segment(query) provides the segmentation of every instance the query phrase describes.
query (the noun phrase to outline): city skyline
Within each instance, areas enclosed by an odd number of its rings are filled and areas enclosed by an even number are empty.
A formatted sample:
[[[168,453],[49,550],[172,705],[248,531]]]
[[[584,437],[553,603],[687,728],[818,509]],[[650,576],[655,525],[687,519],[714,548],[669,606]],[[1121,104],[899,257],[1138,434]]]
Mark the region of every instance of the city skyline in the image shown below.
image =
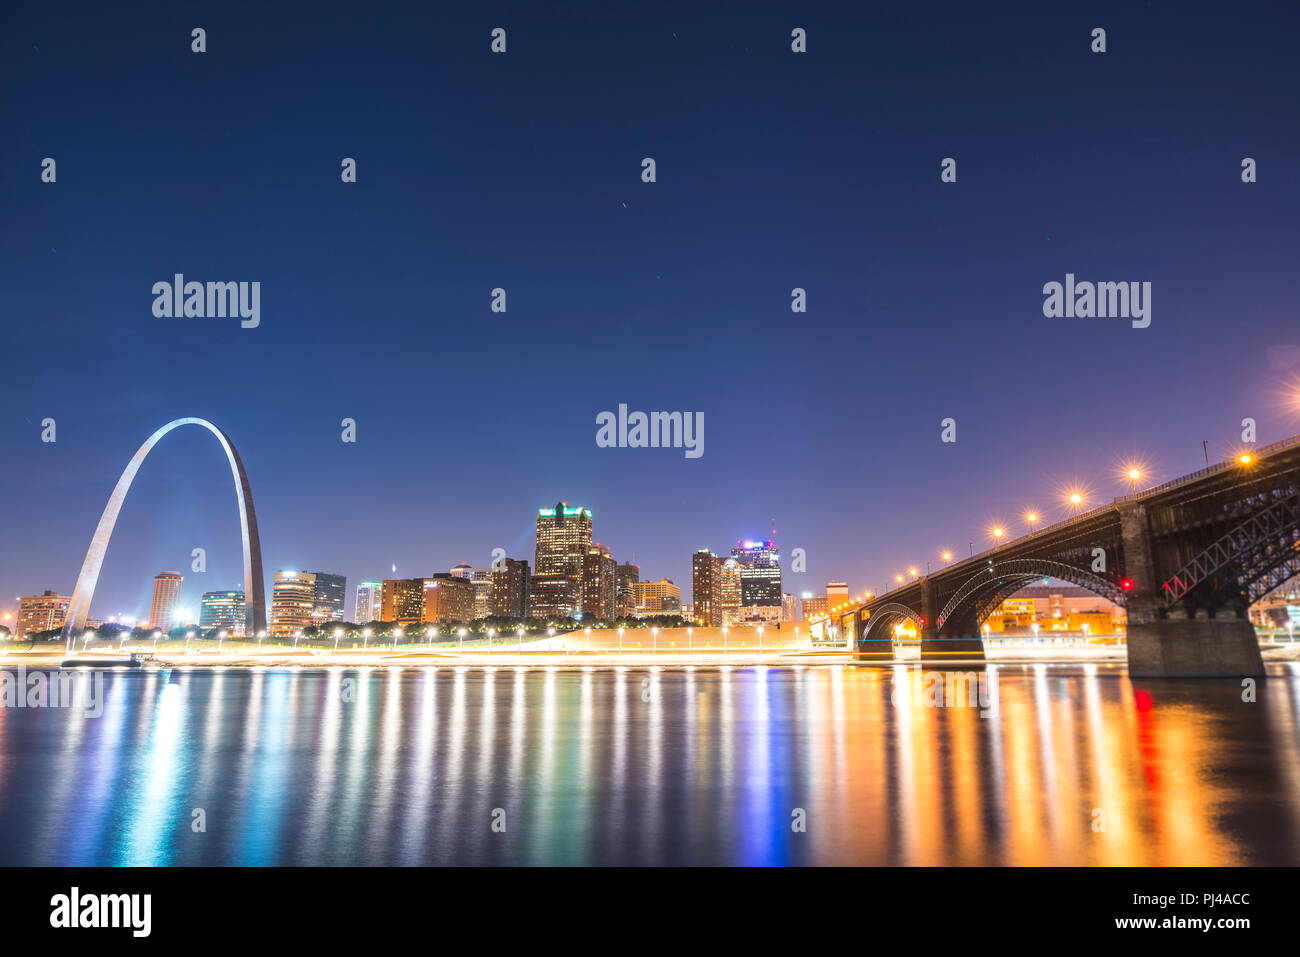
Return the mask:
[[[837,18],[768,6],[739,23],[716,11],[516,12],[509,54],[493,58],[482,18],[467,11],[376,11],[364,26],[324,9],[306,25],[286,10],[260,11],[255,29],[216,15],[207,54],[190,54],[187,25],[130,11],[93,11],[70,28],[38,10],[0,68],[23,139],[4,143],[0,199],[10,214],[0,265],[11,313],[9,352],[21,358],[0,382],[7,534],[0,583],[12,595],[72,587],[88,532],[132,445],[172,414],[201,413],[238,437],[263,512],[266,568],[330,567],[354,582],[384,572],[488,565],[492,547],[523,557],[532,522],[516,505],[564,497],[591,505],[619,559],[685,583],[695,547],[767,535],[774,515],[782,548],[807,550],[807,580],[790,579],[796,595],[834,577],[873,587],[946,547],[960,553],[986,522],[1014,522],[1025,507],[1054,508],[1053,489],[1086,479],[1100,497],[1126,488],[1111,472],[1130,457],[1146,460],[1155,479],[1179,474],[1236,451],[1243,417],[1255,418],[1262,442],[1297,431],[1292,391],[1300,366],[1289,268],[1300,211],[1297,129],[1284,123],[1295,62],[1286,31],[1226,17],[1201,63],[1185,53],[1204,44],[1203,26],[1139,8],[1109,11],[1110,52],[1090,53],[1086,25],[1061,12],[952,9],[925,22],[881,11],[870,35],[837,29]],[[222,458],[198,436],[175,434],[142,470],[99,585],[107,609],[145,607],[149,576],[205,546],[212,587],[241,581]],[[261,282],[261,325],[153,316],[151,284],[175,275]],[[1152,282],[1152,324],[1044,317],[1042,287],[1067,275]],[[597,447],[597,414],[625,403],[631,408],[703,410],[706,451]],[[1014,87],[1022,99],[1014,118],[977,110]],[[51,341],[75,374],[45,388]],[[440,103],[436,124],[406,123],[411,101]],[[1105,142],[1081,139],[1078,115],[1106,117]],[[791,18],[807,21],[809,54],[790,54]],[[134,137],[146,117],[166,119],[161,136]],[[41,157],[59,160],[58,183],[40,182]],[[356,157],[358,182],[340,183],[339,162]],[[640,181],[643,157],[658,159],[657,183]],[[958,159],[957,182],[940,181],[942,158]],[[1258,161],[1258,182],[1241,182],[1242,157]],[[807,313],[791,313],[792,288],[807,290]],[[956,443],[939,441],[944,418],[957,418]],[[507,313],[490,311],[496,287],[509,291]],[[340,442],[342,419],[356,421],[356,443]],[[56,420],[57,442],[41,442],[43,419]],[[581,378],[582,388],[554,388],[557,376]],[[942,48],[945,70],[921,69]]]

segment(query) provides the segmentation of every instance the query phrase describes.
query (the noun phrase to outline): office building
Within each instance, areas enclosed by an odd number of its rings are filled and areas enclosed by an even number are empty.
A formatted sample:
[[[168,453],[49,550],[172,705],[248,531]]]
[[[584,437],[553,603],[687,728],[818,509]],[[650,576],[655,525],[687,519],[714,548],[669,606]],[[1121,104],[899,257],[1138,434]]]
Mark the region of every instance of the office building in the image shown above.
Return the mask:
[[[578,577],[562,574],[541,575],[537,574],[531,576],[529,598],[529,618],[552,620],[576,617],[580,612],[580,581]]]
[[[314,572],[314,605],[312,613],[312,623],[318,627],[334,622],[342,622],[344,618],[346,594],[346,576],[328,573]]]
[[[204,592],[200,600],[200,608],[199,625],[201,629],[224,629],[233,635],[242,635],[245,629],[246,618],[245,611],[245,593],[241,590]]]
[[[40,596],[24,596],[19,598],[19,609],[13,633],[16,636],[30,635],[63,627],[71,600],[70,596],[62,596],[50,590],[45,590]]]
[[[636,610],[636,594],[635,587],[639,580],[639,566],[631,563],[617,565],[616,574],[615,615],[619,619],[634,617]]]
[[[423,596],[420,620],[427,624],[464,624],[473,621],[475,614],[476,586],[471,577],[440,573],[423,580]]]
[[[581,599],[583,617],[601,620],[611,620],[615,617],[617,564],[607,547],[595,543],[589,547],[584,560]]]
[[[357,588],[354,616],[354,622],[358,624],[366,624],[372,621],[380,621],[382,596],[382,583],[377,581],[363,581]]]
[[[410,625],[420,624],[423,617],[424,587],[424,578],[414,579],[391,579],[383,580],[381,588],[381,602],[380,621],[391,624]]]
[[[315,573],[284,570],[274,572],[271,614],[268,630],[271,635],[280,637],[293,636],[299,631],[312,625],[316,602],[316,578]]]
[[[653,615],[677,613],[681,609],[680,588],[669,579],[664,578],[657,581],[638,582],[636,586],[637,602],[637,615],[641,617]]]
[[[529,617],[530,570],[527,560],[506,559],[501,560],[501,568],[492,572],[491,611],[492,616],[515,619],[523,619]]]
[[[149,622],[150,627],[164,632],[173,627],[176,610],[180,597],[183,578],[179,572],[164,571],[155,575]]]
[[[723,623],[721,613],[720,590],[720,559],[707,548],[701,548],[692,554],[692,592],[693,620],[699,625],[705,627],[720,627]]]

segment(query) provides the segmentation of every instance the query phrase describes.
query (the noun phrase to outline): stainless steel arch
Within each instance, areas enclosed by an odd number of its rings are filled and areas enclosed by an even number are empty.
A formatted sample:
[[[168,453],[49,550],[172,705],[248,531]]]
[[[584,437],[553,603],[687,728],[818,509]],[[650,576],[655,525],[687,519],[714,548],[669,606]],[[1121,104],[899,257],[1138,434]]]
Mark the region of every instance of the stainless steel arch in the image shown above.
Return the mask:
[[[84,627],[107,547],[121,507],[134,478],[147,455],[162,437],[174,429],[184,425],[199,425],[213,433],[221,444],[232,469],[240,514],[244,569],[246,634],[254,634],[265,629],[265,596],[260,544],[251,490],[245,469],[229,437],[219,428],[203,418],[186,417],[171,421],[153,433],[137,451],[122,474],[103,512],[79,574],[68,611],[64,633],[68,643]]]

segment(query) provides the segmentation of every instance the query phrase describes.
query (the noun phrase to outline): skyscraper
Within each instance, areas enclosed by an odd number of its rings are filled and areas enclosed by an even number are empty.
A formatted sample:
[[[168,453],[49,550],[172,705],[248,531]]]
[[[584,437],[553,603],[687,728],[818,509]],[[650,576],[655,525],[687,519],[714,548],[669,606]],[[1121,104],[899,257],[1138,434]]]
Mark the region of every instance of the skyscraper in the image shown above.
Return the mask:
[[[293,636],[299,630],[313,625],[313,615],[316,605],[316,577],[314,573],[288,570],[279,570],[274,573],[271,614],[268,630],[272,636]]]
[[[732,555],[741,566],[741,606],[776,606],[778,613],[782,602],[781,571],[779,563],[779,556],[772,542],[745,541],[732,548]]]
[[[245,594],[243,590],[210,591],[201,595],[199,624],[202,629],[225,629],[232,634],[242,635],[246,625],[245,612]]]
[[[502,560],[502,567],[492,572],[491,612],[493,616],[516,619],[529,618],[529,604],[530,576],[528,561],[507,558]]]
[[[179,572],[163,571],[155,575],[150,615],[150,627],[164,631],[169,630],[173,625],[173,619],[180,596],[183,577]]]
[[[319,626],[333,622],[343,622],[346,596],[346,576],[327,573],[314,572],[314,592],[312,618],[312,624]]]
[[[592,541],[592,514],[583,507],[571,508],[561,501],[553,508],[538,509],[534,571],[530,587],[530,614],[536,617],[556,618],[575,617],[581,612],[583,570],[587,553]]]
[[[584,559],[592,540],[592,514],[583,507],[572,508],[561,502],[553,508],[538,509],[534,571],[538,575],[562,574],[580,578]]]
[[[584,561],[582,581],[582,611],[584,618],[608,620],[615,618],[616,572],[617,565],[608,548],[597,543],[588,547]]]
[[[382,584],[377,581],[364,581],[359,584],[357,589],[354,616],[354,623],[363,625],[380,619],[382,594]]]
[[[729,626],[739,621],[742,596],[741,565],[734,556],[723,559],[718,556],[720,562],[717,574],[717,596],[722,626]]]
[[[706,627],[718,627],[722,625],[719,583],[721,560],[706,548],[701,548],[692,554],[692,600],[694,620],[700,625]]]
[[[629,618],[635,615],[636,609],[636,586],[639,581],[639,566],[631,563],[617,565],[616,577],[615,614],[617,618]]]

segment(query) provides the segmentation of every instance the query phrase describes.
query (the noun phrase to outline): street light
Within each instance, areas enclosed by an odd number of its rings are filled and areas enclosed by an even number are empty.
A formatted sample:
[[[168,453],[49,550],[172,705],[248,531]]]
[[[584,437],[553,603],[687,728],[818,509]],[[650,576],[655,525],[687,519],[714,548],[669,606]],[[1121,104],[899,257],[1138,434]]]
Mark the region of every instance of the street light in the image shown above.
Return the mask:
[[[1028,523],[1031,535],[1033,533],[1034,527],[1039,518],[1037,513],[1032,511],[1026,514],[1026,519]]]
[[[918,577],[919,573],[918,569],[914,567],[909,568],[909,574],[914,578]]]
[[[522,626],[517,629],[518,646],[517,644],[517,653],[522,653],[522,641],[524,633],[524,629]]]
[[[1070,493],[1068,500],[1072,507],[1073,515],[1077,518],[1079,508],[1083,502],[1083,497],[1078,491]]]
[[[368,639],[371,633],[371,629],[367,627],[363,629],[363,654],[368,648]]]
[[[621,625],[618,629],[619,648],[620,653],[623,649],[623,637],[624,629]]]
[[[333,633],[335,639],[333,653],[337,654],[338,643],[343,633],[342,628],[336,628]]]
[[[952,556],[950,552],[945,550],[941,554],[941,558],[944,562],[945,566],[951,562]]]
[[[463,641],[467,630],[463,627],[459,629],[458,636],[459,640],[458,647],[458,653],[463,652]]]
[[[1252,463],[1253,459],[1252,455],[1248,453],[1244,453],[1238,456],[1238,461],[1241,465],[1246,466],[1250,465]]]
[[[403,634],[403,630],[399,627],[394,629],[391,634],[392,640],[392,650],[395,651],[398,641]]]
[[[194,631],[187,631],[186,636],[186,644],[185,651],[187,655],[189,651],[190,640],[194,637]]]
[[[657,639],[658,627],[652,627],[652,649],[657,651]]]
[[[428,649],[431,650],[433,637],[436,635],[436,628],[431,627],[426,629],[427,645]]]
[[[1136,487],[1136,483],[1141,476],[1140,469],[1133,467],[1127,470],[1127,476],[1130,482],[1130,486],[1131,494],[1135,494]]]
[[[226,635],[226,631],[224,629],[219,631],[218,635],[219,639],[218,654],[222,653],[221,652],[224,641]]]

